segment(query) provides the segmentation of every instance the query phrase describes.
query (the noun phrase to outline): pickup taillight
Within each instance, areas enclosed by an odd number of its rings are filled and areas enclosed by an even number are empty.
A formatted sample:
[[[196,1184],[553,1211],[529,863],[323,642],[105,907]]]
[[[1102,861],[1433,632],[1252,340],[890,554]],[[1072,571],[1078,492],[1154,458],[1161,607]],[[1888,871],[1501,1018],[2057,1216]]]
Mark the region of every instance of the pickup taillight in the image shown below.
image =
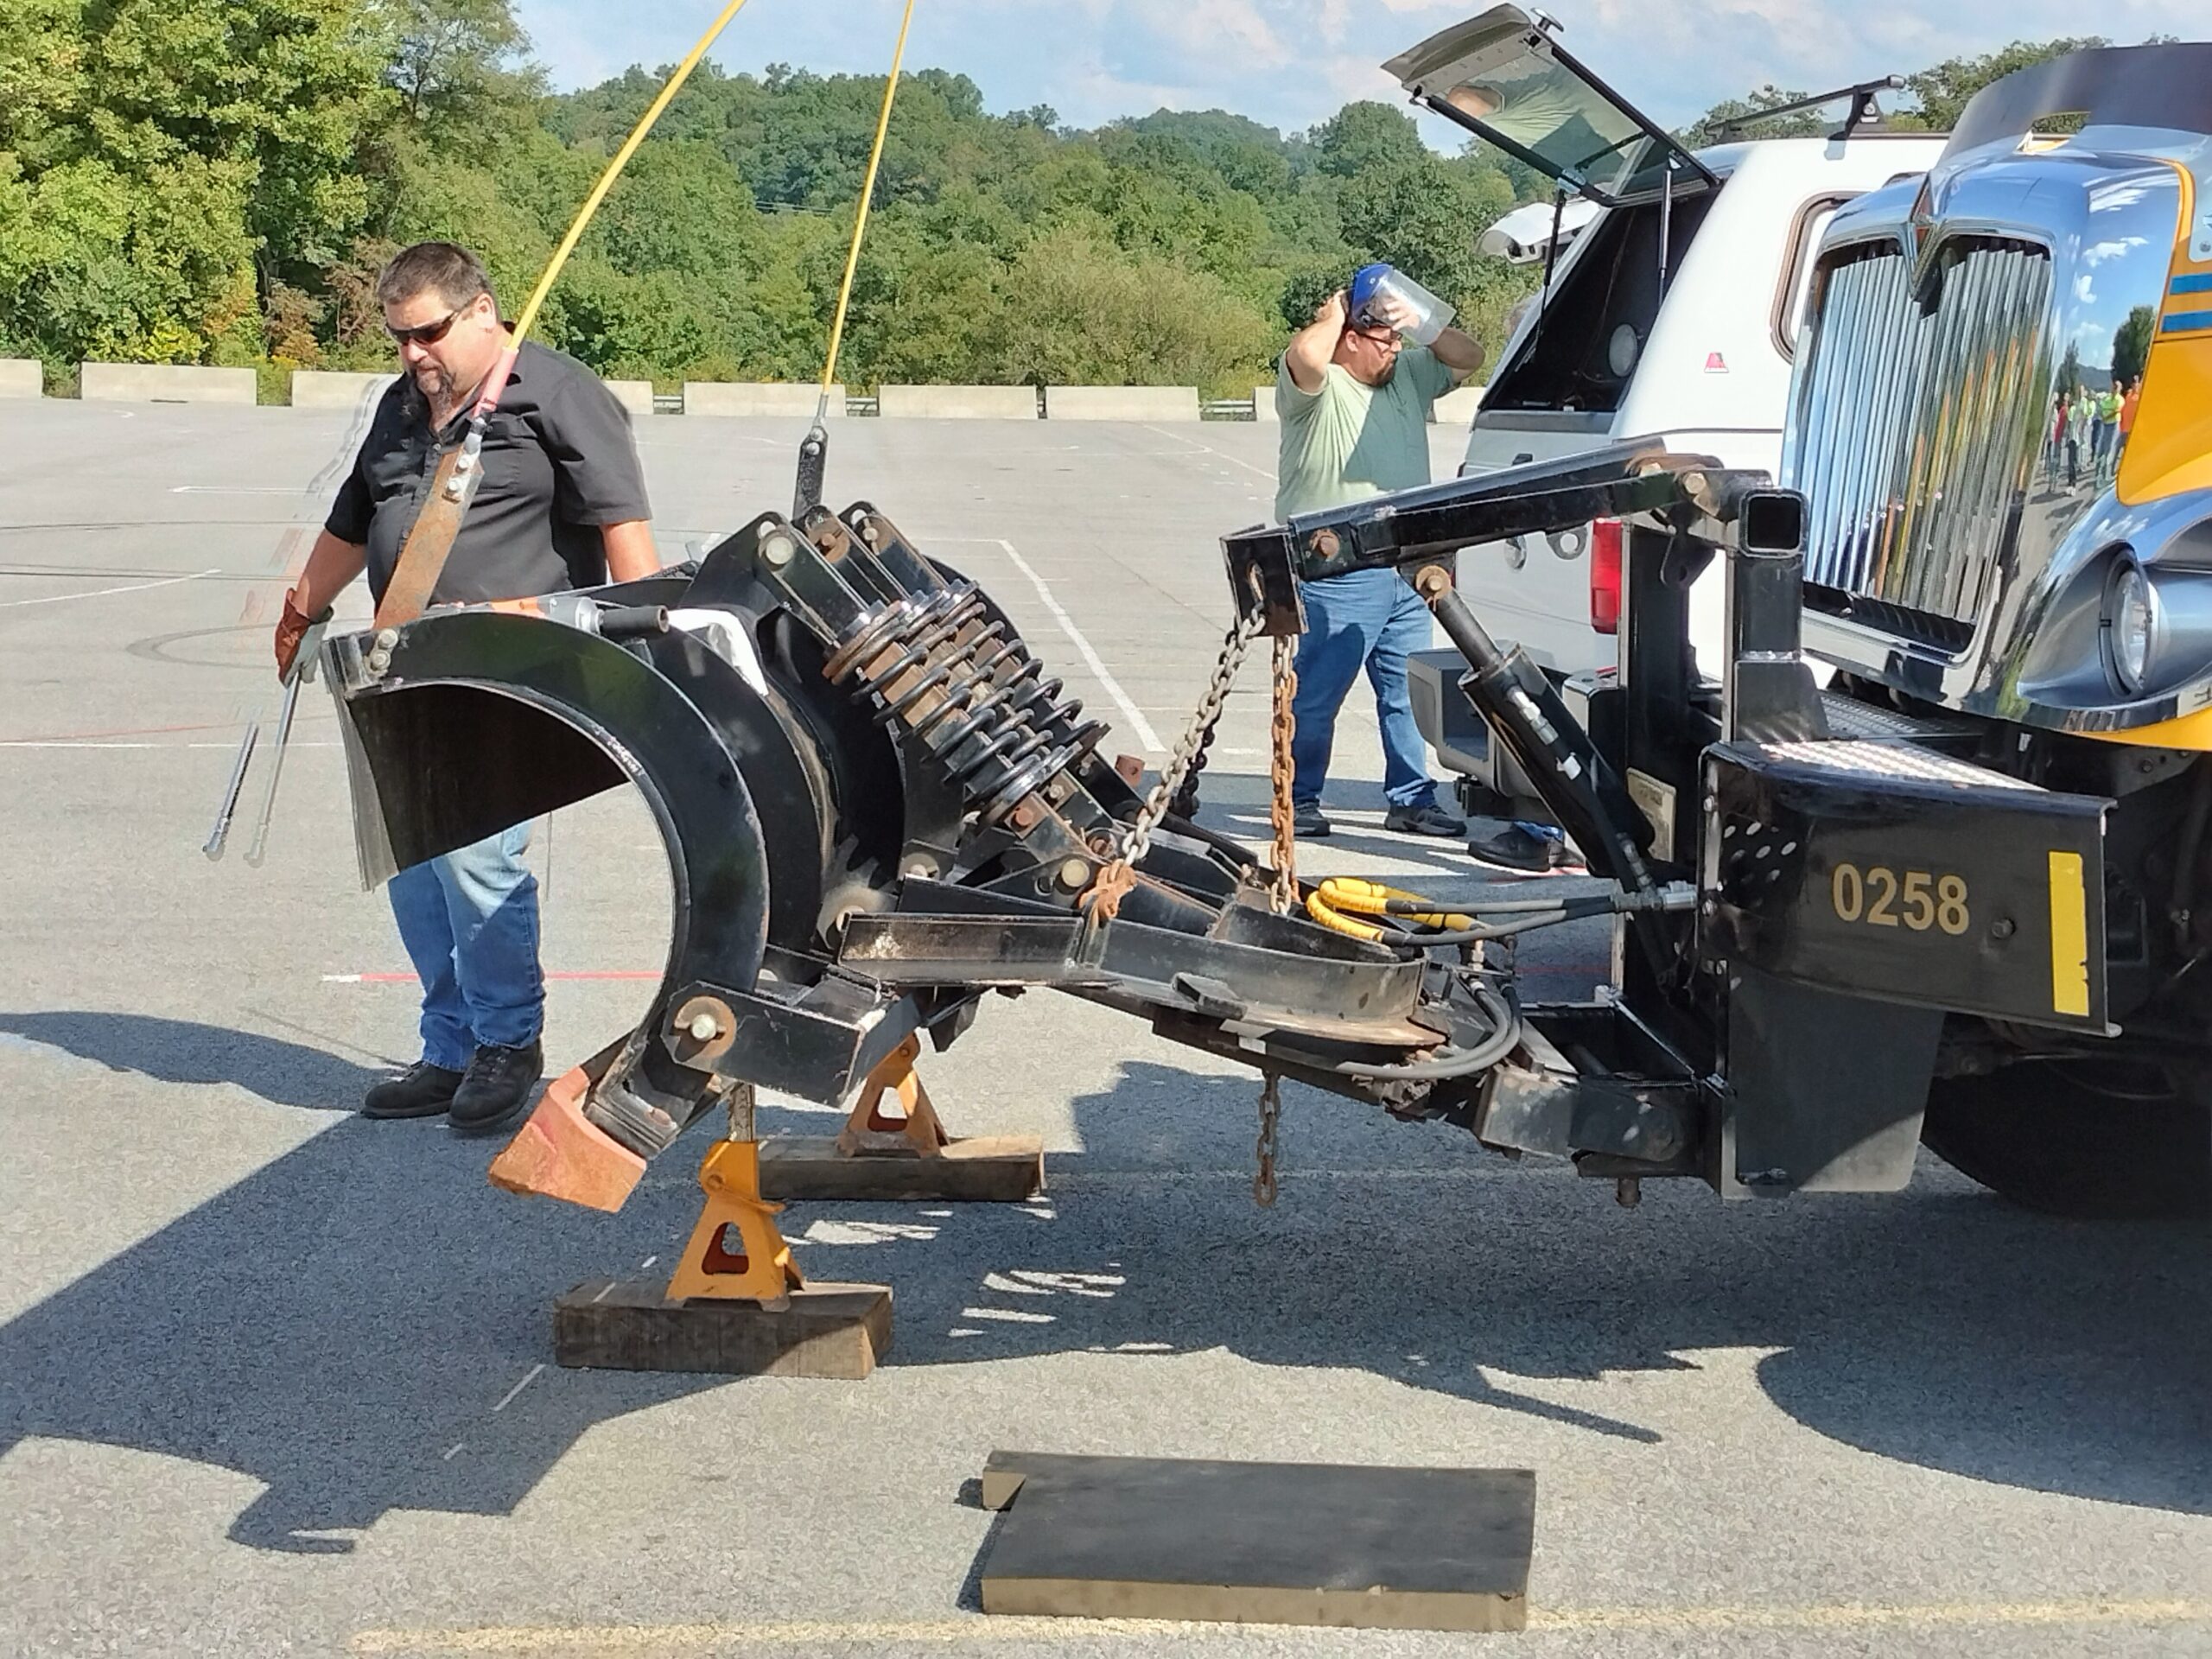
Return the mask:
[[[1599,634],[1612,635],[1618,632],[1622,605],[1622,565],[1623,525],[1618,519],[1600,518],[1591,524],[1589,541],[1589,614],[1592,629]]]

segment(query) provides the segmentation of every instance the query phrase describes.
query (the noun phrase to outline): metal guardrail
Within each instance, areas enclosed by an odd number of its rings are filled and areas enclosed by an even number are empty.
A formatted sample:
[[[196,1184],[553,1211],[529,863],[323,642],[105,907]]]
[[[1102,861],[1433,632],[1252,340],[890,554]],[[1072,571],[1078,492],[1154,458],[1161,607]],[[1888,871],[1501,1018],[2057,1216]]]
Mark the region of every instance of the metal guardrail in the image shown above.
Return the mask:
[[[1201,403],[1200,418],[1213,421],[1252,422],[1257,418],[1253,400],[1231,398]],[[848,395],[844,401],[844,414],[850,418],[875,418],[880,416],[880,399],[874,395]],[[659,414],[680,414],[685,411],[682,395],[655,395],[654,411]]]

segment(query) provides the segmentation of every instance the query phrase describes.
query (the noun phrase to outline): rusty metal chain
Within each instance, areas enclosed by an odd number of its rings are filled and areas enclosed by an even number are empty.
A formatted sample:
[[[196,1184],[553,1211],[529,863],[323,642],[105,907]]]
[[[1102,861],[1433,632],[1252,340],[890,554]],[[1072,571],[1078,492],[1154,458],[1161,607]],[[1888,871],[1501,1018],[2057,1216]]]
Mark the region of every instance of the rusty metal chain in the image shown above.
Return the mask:
[[[1278,635],[1273,641],[1272,682],[1273,701],[1270,764],[1273,846],[1272,905],[1277,913],[1289,913],[1300,901],[1295,864],[1293,743],[1295,734],[1294,700],[1298,683],[1294,668],[1296,640]]]
[[[1220,718],[1230,689],[1264,618],[1257,613],[1243,615],[1226,638],[1211,681],[1152,793],[1132,823],[1117,864],[1132,868],[1148,852],[1151,837],[1198,753],[1203,750]]]
[[[1255,1202],[1263,1208],[1274,1204],[1279,1189],[1276,1165],[1281,1102],[1279,1077],[1271,1072],[1264,1074],[1260,1098],[1260,1128],[1256,1144],[1257,1170],[1252,1185]]]
[[[1169,814],[1186,820],[1194,819],[1198,810],[1200,779],[1208,764],[1210,751],[1219,728],[1217,722],[1207,726],[1202,733],[1185,779],[1172,798],[1168,809]],[[1232,628],[1224,637],[1223,650],[1225,654],[1235,643],[1237,629]]]

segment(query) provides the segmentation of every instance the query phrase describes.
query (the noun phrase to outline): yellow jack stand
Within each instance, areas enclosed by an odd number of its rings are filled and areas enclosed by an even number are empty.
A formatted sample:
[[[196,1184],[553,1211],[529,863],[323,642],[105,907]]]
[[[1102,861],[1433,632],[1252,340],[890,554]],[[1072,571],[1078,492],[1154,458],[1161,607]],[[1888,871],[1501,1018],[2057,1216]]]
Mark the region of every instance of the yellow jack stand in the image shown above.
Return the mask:
[[[760,1197],[759,1142],[720,1141],[707,1153],[699,1173],[704,1206],[669,1282],[594,1280],[579,1286],[555,1304],[555,1352],[563,1366],[746,1375],[764,1374],[855,1379],[867,1376],[891,1344],[892,1292],[880,1285],[805,1283],[773,1218],[782,1207]],[[727,1235],[734,1228],[739,1242],[732,1249]]]
[[[836,1141],[840,1156],[942,1156],[950,1141],[912,1065],[919,1052],[919,1039],[910,1036],[871,1071],[861,1086],[845,1128]],[[887,1118],[882,1112],[886,1095],[896,1095],[899,1115]]]
[[[1038,1136],[951,1137],[946,1132],[914,1067],[920,1051],[919,1038],[910,1035],[876,1065],[861,1083],[846,1123],[836,1138],[780,1136],[761,1144],[759,1192],[766,1198],[861,1201],[934,1200],[1022,1202],[1044,1190],[1043,1147]]]
[[[704,1207],[667,1286],[666,1299],[675,1302],[697,1297],[755,1300],[766,1306],[782,1303],[805,1282],[772,1218],[783,1207],[761,1198],[758,1141],[721,1141],[710,1148],[702,1164],[698,1178],[705,1196]],[[734,1252],[727,1248],[725,1235],[728,1228],[735,1228],[741,1243]]]

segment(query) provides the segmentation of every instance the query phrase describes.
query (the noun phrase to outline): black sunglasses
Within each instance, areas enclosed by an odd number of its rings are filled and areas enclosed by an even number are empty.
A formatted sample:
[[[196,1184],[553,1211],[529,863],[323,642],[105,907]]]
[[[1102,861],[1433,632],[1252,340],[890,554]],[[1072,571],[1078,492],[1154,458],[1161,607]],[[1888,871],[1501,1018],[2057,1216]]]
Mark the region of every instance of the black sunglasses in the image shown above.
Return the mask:
[[[386,328],[396,345],[404,346],[410,343],[423,346],[434,345],[442,340],[460,316],[474,308],[473,300],[435,321],[409,327],[395,327],[387,323]]]

